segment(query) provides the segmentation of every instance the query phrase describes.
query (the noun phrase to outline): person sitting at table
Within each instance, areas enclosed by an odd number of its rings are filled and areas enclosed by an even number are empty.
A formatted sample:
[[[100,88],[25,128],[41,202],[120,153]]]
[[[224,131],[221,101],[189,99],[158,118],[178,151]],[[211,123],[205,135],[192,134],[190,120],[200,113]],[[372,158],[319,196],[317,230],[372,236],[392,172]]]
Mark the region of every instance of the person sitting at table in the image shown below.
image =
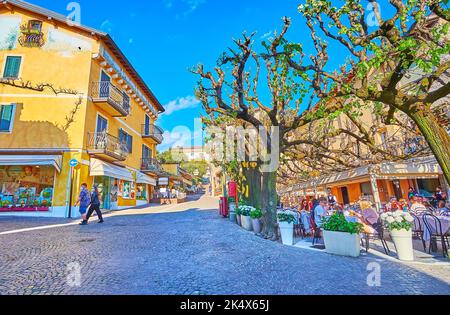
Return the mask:
[[[378,227],[379,215],[370,202],[365,201],[360,203],[361,213],[363,223],[364,223],[369,225],[377,231]]]
[[[427,210],[427,209],[423,203],[422,203],[420,198],[416,197],[415,196],[412,200],[412,204],[410,208],[410,211],[414,213],[419,213],[428,211]]]
[[[446,201],[441,201],[438,203],[437,212],[438,214],[442,216],[448,216],[450,211],[448,203],[447,206],[445,202]]]
[[[325,197],[321,197],[319,200],[319,205],[316,206],[314,210],[314,221],[317,227],[321,228],[323,218],[327,215],[327,208],[328,210],[327,203],[327,198]]]
[[[304,198],[301,202],[301,203],[299,207],[299,211],[308,211],[308,212],[310,211],[309,202],[305,199]]]
[[[390,212],[395,212],[393,211],[401,210],[401,206],[396,197],[391,197],[389,203],[386,204],[386,210]]]

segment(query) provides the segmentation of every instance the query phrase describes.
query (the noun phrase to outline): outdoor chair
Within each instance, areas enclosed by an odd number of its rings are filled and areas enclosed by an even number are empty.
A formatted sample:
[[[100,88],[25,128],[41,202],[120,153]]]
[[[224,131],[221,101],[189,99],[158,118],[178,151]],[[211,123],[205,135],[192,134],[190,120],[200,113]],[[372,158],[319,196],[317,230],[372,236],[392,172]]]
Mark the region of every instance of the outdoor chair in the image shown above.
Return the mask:
[[[313,238],[312,245],[314,246],[321,237],[321,228],[317,226],[312,216],[310,219],[310,223],[311,229],[313,233]]]
[[[370,241],[372,241],[379,240],[381,243],[386,254],[386,255],[390,255],[390,250],[386,241],[384,237],[384,227],[381,218],[379,218],[378,221],[376,231],[375,233],[364,233],[364,243],[366,252],[369,252],[368,251],[370,247]]]
[[[424,229],[422,225],[420,217],[414,213],[411,213],[411,215],[414,219],[414,226],[412,231],[413,233],[413,239],[420,239],[422,242],[425,253],[426,251],[426,243],[424,239]]]
[[[302,219],[300,212],[298,215],[298,223],[295,225],[294,226],[295,235],[298,236],[300,236],[303,240],[306,235],[306,232]]]
[[[423,221],[429,233],[430,237],[429,250],[429,255],[434,247],[433,245],[439,241],[441,242],[443,254],[445,258],[448,257],[448,247],[450,247],[449,240],[449,234],[444,234],[442,230],[442,224],[438,217],[432,214],[425,214],[423,217]]]

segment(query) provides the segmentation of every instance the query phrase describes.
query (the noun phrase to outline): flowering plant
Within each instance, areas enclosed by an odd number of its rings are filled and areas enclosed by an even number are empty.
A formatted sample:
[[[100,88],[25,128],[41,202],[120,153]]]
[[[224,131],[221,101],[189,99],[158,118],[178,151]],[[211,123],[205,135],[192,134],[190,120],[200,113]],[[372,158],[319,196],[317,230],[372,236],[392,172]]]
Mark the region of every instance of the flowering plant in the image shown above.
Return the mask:
[[[384,224],[389,231],[398,230],[402,230],[404,229],[408,231],[412,229],[414,225],[414,219],[412,215],[411,217],[411,214],[403,212],[404,211],[398,211],[394,212],[388,212],[381,214],[381,218]]]
[[[257,210],[254,207],[246,205],[240,205],[238,208],[239,213],[244,216],[250,216],[251,212]]]
[[[286,210],[288,211],[281,211],[277,213],[277,216],[278,222],[296,223],[296,218],[293,211]]]

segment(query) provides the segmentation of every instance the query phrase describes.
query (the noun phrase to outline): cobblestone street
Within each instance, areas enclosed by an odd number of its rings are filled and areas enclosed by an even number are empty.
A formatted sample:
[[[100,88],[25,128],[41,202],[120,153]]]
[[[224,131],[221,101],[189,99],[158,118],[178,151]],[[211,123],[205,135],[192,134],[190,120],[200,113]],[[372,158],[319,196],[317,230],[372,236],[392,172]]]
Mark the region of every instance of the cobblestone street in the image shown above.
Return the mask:
[[[108,214],[105,224],[100,225],[93,221],[86,227],[78,226],[76,222],[64,220],[0,218],[0,294],[329,294],[450,294],[450,267],[444,265],[432,266],[415,264],[407,265],[386,260],[369,254],[356,259],[332,256],[325,253],[290,247],[261,239],[218,216],[215,209],[219,203],[216,199],[204,197],[199,200],[182,205],[129,210]],[[378,262],[381,266],[381,287],[372,287],[367,285],[367,265],[372,262]],[[70,264],[81,265],[81,286],[69,286],[68,277]],[[71,224],[67,226],[14,232],[7,234],[3,232],[51,224]]]

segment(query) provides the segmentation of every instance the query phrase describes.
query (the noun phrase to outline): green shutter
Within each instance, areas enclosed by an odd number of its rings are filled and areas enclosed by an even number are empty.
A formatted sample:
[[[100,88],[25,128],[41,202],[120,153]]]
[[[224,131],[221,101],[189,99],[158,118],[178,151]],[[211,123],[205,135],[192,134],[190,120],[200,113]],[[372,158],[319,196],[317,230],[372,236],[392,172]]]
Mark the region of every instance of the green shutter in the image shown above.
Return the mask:
[[[20,67],[21,61],[21,57],[15,56],[8,56],[6,60],[6,63],[3,77],[6,78],[18,78],[19,74]]]
[[[9,132],[10,130],[11,123],[13,118],[12,115],[14,107],[14,105],[2,105],[0,108],[0,131],[5,131]]]

